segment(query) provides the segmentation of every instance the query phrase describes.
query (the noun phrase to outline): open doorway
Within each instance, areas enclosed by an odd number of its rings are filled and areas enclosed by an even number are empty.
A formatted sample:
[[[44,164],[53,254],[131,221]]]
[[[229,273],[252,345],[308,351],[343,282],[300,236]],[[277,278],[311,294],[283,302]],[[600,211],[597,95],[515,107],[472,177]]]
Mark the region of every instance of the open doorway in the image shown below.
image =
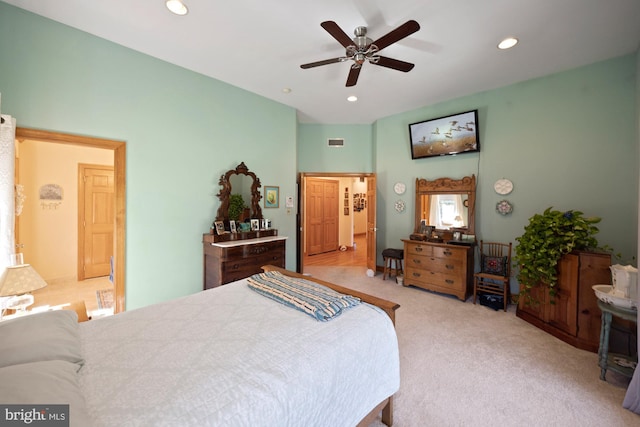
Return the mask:
[[[125,223],[126,214],[125,193],[125,173],[126,151],[125,142],[68,134],[16,127],[16,141],[29,140],[50,143],[72,145],[84,147],[90,147],[111,150],[113,154],[113,169],[114,183],[113,205],[114,219],[113,248],[113,275],[114,291],[113,295],[114,313],[124,311],[125,307]]]
[[[370,173],[300,173],[298,182],[300,207],[299,215],[298,258],[298,267],[300,272],[304,272],[304,266],[361,266],[375,270],[376,252],[375,242],[376,238],[375,218],[376,176]]]

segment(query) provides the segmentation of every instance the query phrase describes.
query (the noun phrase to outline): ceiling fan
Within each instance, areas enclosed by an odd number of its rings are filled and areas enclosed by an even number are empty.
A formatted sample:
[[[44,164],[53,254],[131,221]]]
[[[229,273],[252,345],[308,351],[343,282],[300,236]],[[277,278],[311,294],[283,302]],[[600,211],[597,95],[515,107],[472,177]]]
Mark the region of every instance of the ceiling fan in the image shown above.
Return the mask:
[[[414,68],[414,64],[378,55],[378,52],[392,44],[414,33],[421,28],[415,20],[410,20],[375,41],[366,36],[367,28],[363,26],[357,27],[354,31],[355,38],[351,39],[334,21],[324,21],[320,25],[346,49],[345,56],[309,63],[299,66],[304,69],[351,60],[353,61],[346,83],[347,87],[356,85],[362,65],[367,61],[372,64],[397,70],[407,72]]]

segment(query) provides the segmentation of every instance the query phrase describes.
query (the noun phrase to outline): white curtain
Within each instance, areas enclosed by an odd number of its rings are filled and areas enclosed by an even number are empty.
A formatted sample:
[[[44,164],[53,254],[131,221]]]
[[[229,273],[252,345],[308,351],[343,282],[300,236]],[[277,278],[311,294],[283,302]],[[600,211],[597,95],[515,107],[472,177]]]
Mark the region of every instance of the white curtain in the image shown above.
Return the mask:
[[[15,252],[14,231],[15,209],[14,174],[15,160],[15,131],[16,123],[15,119],[8,115],[4,115],[0,114],[1,121],[0,126],[0,275],[9,264],[10,266],[11,255]]]
[[[447,194],[445,195],[437,195],[431,197],[430,207],[429,224],[434,225],[438,228],[443,228],[447,229],[453,227],[463,227],[468,225],[467,215],[463,204],[462,195]],[[450,207],[447,212],[447,217],[442,218],[443,212],[443,203]]]

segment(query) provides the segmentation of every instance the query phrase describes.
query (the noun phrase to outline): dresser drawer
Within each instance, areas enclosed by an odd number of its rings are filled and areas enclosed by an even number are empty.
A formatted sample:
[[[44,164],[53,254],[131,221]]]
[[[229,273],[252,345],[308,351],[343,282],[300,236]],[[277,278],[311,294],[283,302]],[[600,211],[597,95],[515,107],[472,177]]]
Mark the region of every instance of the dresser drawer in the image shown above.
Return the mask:
[[[405,284],[415,284],[416,286],[425,285],[433,285],[444,288],[454,290],[464,289],[466,280],[466,276],[459,274],[451,274],[442,272],[421,270],[418,269],[408,268],[405,275]]]
[[[433,256],[438,258],[453,259],[459,260],[461,261],[465,259],[466,255],[466,250],[461,250],[456,248],[446,247],[433,247]]]
[[[428,271],[455,274],[459,274],[463,267],[464,259],[459,259],[458,257],[444,258],[438,258],[431,256],[427,256],[409,255],[409,257],[405,257],[405,269],[412,268],[419,269],[423,269]]]
[[[272,242],[268,242],[242,245],[225,248],[221,251],[221,260],[233,259],[234,260],[242,258],[253,258],[272,252],[284,251],[284,241],[274,241]]]
[[[406,244],[405,253],[404,255],[406,259],[409,256],[414,255],[431,256],[433,253],[433,246],[428,245],[416,244]]]

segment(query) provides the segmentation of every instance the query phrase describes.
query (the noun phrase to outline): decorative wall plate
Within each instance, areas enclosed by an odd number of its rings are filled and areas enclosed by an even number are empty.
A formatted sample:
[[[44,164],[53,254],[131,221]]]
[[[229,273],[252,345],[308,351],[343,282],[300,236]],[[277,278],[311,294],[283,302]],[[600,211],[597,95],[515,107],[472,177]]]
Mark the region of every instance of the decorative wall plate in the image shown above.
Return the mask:
[[[405,202],[402,200],[397,200],[395,204],[395,210],[398,212],[403,212],[405,209]]]
[[[507,215],[511,213],[512,213],[513,209],[512,205],[506,200],[502,200],[497,203],[496,207],[496,211],[502,215]]]
[[[405,184],[401,182],[397,182],[394,186],[394,189],[395,193],[399,195],[404,194],[404,193],[406,190],[406,186]]]
[[[498,194],[502,195],[506,195],[512,192],[513,190],[513,184],[509,179],[505,179],[504,178],[497,180],[494,184],[494,189]]]

